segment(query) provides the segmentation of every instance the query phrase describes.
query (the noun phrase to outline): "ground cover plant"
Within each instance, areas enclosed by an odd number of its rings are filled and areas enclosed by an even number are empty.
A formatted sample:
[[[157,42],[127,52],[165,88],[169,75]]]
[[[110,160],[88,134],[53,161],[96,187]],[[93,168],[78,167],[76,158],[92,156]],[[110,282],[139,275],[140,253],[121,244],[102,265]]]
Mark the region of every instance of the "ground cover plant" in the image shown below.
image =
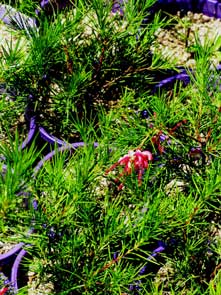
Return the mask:
[[[117,14],[110,17],[112,6],[99,1],[90,1],[85,5],[79,0],[75,12],[58,12],[48,20],[43,14],[39,19],[39,27],[37,31],[30,29],[28,55],[16,66],[4,68],[1,74],[6,83],[10,82],[22,96],[30,113],[36,115],[38,123],[45,122],[45,126],[61,138],[84,142],[78,148],[50,146],[47,150],[55,149],[54,156],[45,161],[43,165],[37,163],[45,155],[38,143],[38,136],[29,149],[22,151],[18,139],[9,146],[4,142],[0,142],[1,168],[1,238],[10,242],[15,239],[26,243],[29,256],[23,259],[22,264],[25,271],[32,270],[35,278],[30,281],[24,276],[20,277],[18,294],[35,294],[40,284],[51,283],[51,289],[42,291],[46,294],[189,294],[205,294],[217,295],[221,293],[220,266],[221,261],[220,208],[220,139],[221,104],[220,99],[220,74],[210,62],[213,51],[209,46],[196,45],[196,71],[189,71],[190,82],[187,86],[182,81],[159,88],[155,83],[163,77],[159,71],[169,69],[169,63],[150,53],[152,33],[160,26],[165,25],[157,17],[146,27],[140,30],[147,7],[142,7],[142,2],[128,1],[124,8],[125,18]],[[84,28],[90,26],[84,15],[96,22],[86,39]],[[0,289],[1,294],[11,294],[5,289]]]

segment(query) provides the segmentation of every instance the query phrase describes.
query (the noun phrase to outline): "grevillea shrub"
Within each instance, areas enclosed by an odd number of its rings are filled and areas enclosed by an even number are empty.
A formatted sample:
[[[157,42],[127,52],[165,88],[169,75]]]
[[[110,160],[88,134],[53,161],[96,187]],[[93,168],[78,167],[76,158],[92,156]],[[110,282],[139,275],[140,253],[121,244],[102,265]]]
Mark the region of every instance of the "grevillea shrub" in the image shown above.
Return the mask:
[[[156,56],[154,58],[150,50],[157,29],[163,24],[157,16],[149,25],[143,28],[138,39],[138,32],[143,19],[148,13],[148,8],[153,3],[142,4],[136,3],[131,10],[130,3],[125,3],[125,13],[123,17],[117,13],[112,13],[112,2],[106,4],[101,1],[93,1],[89,3],[75,3],[73,9],[58,12],[52,21],[43,15],[39,20],[39,29],[30,31],[30,40],[27,59],[13,73],[13,81],[17,89],[27,96],[31,95],[34,99],[33,104],[37,120],[40,124],[49,129],[53,134],[73,141],[79,138],[79,132],[75,127],[78,120],[87,122],[88,118],[93,118],[95,126],[97,121],[97,111],[100,107],[109,108],[120,98],[126,86],[133,89],[139,94],[145,92],[151,87],[150,83],[158,69],[165,69],[167,63]]]
[[[92,13],[92,20],[103,30],[89,32],[88,43],[77,43],[83,33],[73,29],[72,19],[69,26],[62,39],[63,29],[57,22],[61,14],[57,13],[57,19],[40,22],[39,35],[33,35],[31,54],[20,72],[13,69],[18,88],[22,90],[22,85],[28,85],[25,90],[38,116],[38,122],[45,119],[43,109],[52,115],[59,127],[57,114],[64,114],[60,105],[65,106],[63,92],[70,100],[68,106],[73,106],[72,96],[76,99],[76,105],[80,111],[82,98],[92,99],[87,103],[94,106],[93,102],[100,103],[95,93],[104,98],[115,89],[116,105],[106,111],[97,109],[97,125],[83,121],[81,116],[75,118],[73,130],[78,130],[84,141],[74,147],[67,144],[61,148],[57,146],[35,166],[34,161],[35,153],[25,156],[25,152],[18,149],[7,151],[4,144],[0,146],[4,155],[4,173],[0,179],[1,183],[1,224],[6,236],[14,228],[23,235],[25,242],[32,246],[28,248],[39,279],[53,282],[54,294],[112,294],[160,294],[169,292],[173,294],[220,294],[220,162],[220,74],[210,70],[207,48],[198,47],[198,60],[196,71],[184,73],[181,80],[176,75],[150,88],[146,78],[146,68],[135,67],[139,63],[146,62],[145,58],[136,60],[137,54],[126,51],[128,55],[111,52],[109,57],[106,51],[110,44],[107,33],[102,2],[94,1],[85,13],[97,10],[97,20]],[[139,39],[137,33],[141,23],[132,22],[122,34],[120,42],[124,42],[125,33],[127,41],[138,52],[146,37]],[[136,11],[129,10],[125,4],[124,13],[130,19]],[[32,234],[24,237],[24,226],[33,228]],[[124,64],[125,59],[130,61],[137,72],[130,72],[131,68]],[[81,9],[74,20],[82,20]],[[124,20],[120,14],[115,14],[119,22]],[[23,208],[24,198],[31,205]],[[91,66],[95,51],[97,55],[91,71]],[[120,63],[124,66],[118,77]],[[112,73],[104,72],[114,66]],[[82,75],[81,60],[85,70]],[[98,86],[104,87],[100,93]],[[110,16],[111,7],[106,15]]]

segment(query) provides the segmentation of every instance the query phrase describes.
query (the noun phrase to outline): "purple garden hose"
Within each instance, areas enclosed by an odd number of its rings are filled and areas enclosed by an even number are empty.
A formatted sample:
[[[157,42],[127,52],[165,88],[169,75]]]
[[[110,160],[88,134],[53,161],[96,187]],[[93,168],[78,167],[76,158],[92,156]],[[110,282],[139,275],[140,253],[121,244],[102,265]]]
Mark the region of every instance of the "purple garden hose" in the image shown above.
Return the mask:
[[[35,134],[37,129],[36,120],[34,116],[32,117],[31,117],[30,121],[29,130],[28,134],[26,138],[21,145],[20,148],[22,150],[30,144]]]
[[[51,144],[55,144],[60,147],[68,144],[66,143],[68,142],[66,142],[62,140],[57,138],[46,131],[43,127],[39,127],[39,133],[42,139]]]
[[[21,242],[21,243],[16,244],[13,248],[6,253],[2,254],[0,254],[0,265],[4,265],[8,263],[22,248],[24,245],[25,244]]]
[[[212,17],[221,18],[221,4],[219,0],[186,0],[157,0],[154,5],[150,8],[149,13],[149,14],[153,15],[156,12],[160,10],[170,11],[174,13],[179,10],[182,11],[186,12],[191,11],[195,13],[202,13],[208,16]],[[118,12],[121,15],[123,15],[123,7],[125,2],[128,2],[125,0],[115,0],[113,4],[112,11],[114,13]]]
[[[25,139],[19,147],[18,149],[21,150],[25,149],[31,142],[33,139],[36,133],[37,128],[36,121],[35,117],[31,117],[29,125],[29,129],[27,137]],[[3,164],[2,164],[0,173],[6,173],[7,169],[7,165]],[[6,161],[6,158],[2,155],[0,155],[0,161]]]
[[[18,277],[19,267],[20,267],[22,258],[27,254],[27,251],[26,250],[22,249],[17,256],[13,264],[11,271],[11,283],[14,288],[15,292],[19,291],[18,290],[18,279],[17,281]]]
[[[147,261],[150,261],[160,253],[164,251],[166,249],[166,245],[160,241],[159,243],[158,241],[159,246],[154,250],[153,251],[151,255],[147,258]],[[141,275],[145,274],[145,273],[147,270],[148,266],[146,265],[139,271],[139,275]]]
[[[40,161],[39,162],[34,169],[34,176],[39,171],[46,161],[50,160],[57,152],[69,151],[77,149],[78,147],[82,147],[86,145],[85,144],[84,142],[78,142],[76,143],[68,144],[66,143],[65,145],[61,146],[56,150],[54,150],[49,153]],[[94,147],[98,147],[98,143],[96,142],[92,145],[94,145]]]
[[[18,252],[22,250],[22,248],[25,244],[22,242],[19,243],[12,247],[12,249],[7,252],[3,254],[0,254],[0,266],[8,264],[18,253]],[[33,231],[33,229],[30,229],[27,234],[30,235]]]
[[[21,248],[24,246],[24,243],[19,243],[22,244],[20,250],[19,248],[20,252],[17,255],[16,259],[14,261],[11,271],[11,276],[10,281],[16,293],[18,290],[18,273],[22,258],[27,254],[27,251]],[[32,228],[28,231],[28,235],[32,234],[34,230]],[[28,246],[30,246],[29,244]]]
[[[172,88],[176,82],[181,82],[186,86],[190,83],[191,79],[189,74],[187,74],[187,72],[183,70],[181,70],[181,72],[177,74],[170,77],[164,79],[157,84],[155,86],[153,91],[154,93],[158,91],[158,90]],[[221,65],[219,65],[216,67],[216,71],[220,71],[221,69]],[[189,71],[194,75],[194,71],[193,70],[189,70]]]
[[[176,11],[180,10],[186,12],[191,11],[195,13],[202,13],[208,16],[212,17],[221,18],[221,4],[219,0],[197,0],[199,1],[193,0],[158,0],[155,5],[158,9],[167,10],[172,10],[175,8]]]
[[[19,147],[19,150],[22,150],[26,148],[31,142],[32,141],[35,134],[37,130],[36,120],[34,116],[32,117],[31,118],[29,124],[29,129],[28,134],[27,136]],[[7,159],[4,156],[0,155],[0,160],[6,161],[5,160]]]
[[[178,74],[164,79],[157,84],[155,85],[154,89],[154,93],[158,91],[156,90],[171,88],[175,83],[179,81],[182,82],[186,87],[190,82],[190,76],[186,73],[182,71],[182,72]]]
[[[165,244],[161,242],[159,242],[159,248],[158,246],[155,250],[154,249],[152,253],[148,258],[148,260],[151,260],[152,258],[157,256],[157,254],[163,252],[166,248]]]
[[[8,265],[15,257],[17,258],[14,260],[14,263],[11,272],[11,278],[9,282],[10,286],[13,281],[13,286],[14,284],[16,287],[12,290],[16,292],[18,288],[17,289],[17,274],[16,265],[18,265],[19,265],[20,261],[19,263],[18,258],[21,253],[23,254],[22,250],[23,251],[26,251],[21,248],[25,245],[23,242],[16,244],[13,248],[6,253],[0,255],[0,266]],[[15,264],[15,268],[14,266]],[[17,267],[18,270],[18,266]],[[15,284],[14,283],[15,281]],[[17,255],[17,257],[16,256]]]
[[[69,146],[70,149],[75,149],[81,146],[84,146],[84,142],[70,143],[67,142],[57,138],[49,133],[44,128],[40,126],[39,129],[39,133],[42,139],[50,144],[55,145],[57,145],[59,147],[65,146]],[[96,147],[99,145],[96,143],[94,143],[94,146]]]
[[[207,15],[212,17],[221,18],[221,4],[219,0],[212,0],[202,1],[203,0],[199,1],[199,8],[201,12]]]

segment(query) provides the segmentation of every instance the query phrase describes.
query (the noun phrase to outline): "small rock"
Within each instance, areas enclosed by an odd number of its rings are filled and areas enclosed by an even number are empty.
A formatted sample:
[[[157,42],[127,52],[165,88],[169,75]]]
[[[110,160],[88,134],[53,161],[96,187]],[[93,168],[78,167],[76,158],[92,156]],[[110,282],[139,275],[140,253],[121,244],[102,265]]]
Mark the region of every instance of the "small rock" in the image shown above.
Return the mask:
[[[183,181],[177,180],[178,179],[174,179],[168,183],[165,187],[165,191],[167,195],[172,196],[178,192],[183,192],[187,186],[188,184]]]
[[[208,16],[203,14],[202,16],[202,20],[203,22],[207,22],[211,21],[211,17]]]

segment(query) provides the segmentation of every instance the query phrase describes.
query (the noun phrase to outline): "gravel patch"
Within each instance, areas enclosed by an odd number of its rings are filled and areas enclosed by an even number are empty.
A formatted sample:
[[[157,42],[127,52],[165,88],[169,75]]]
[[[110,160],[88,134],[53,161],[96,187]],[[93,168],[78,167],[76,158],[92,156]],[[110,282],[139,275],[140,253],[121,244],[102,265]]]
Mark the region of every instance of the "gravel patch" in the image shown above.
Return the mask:
[[[5,243],[7,242],[0,241],[0,254],[4,254],[8,252],[12,249],[13,249],[13,247],[18,243],[14,242],[16,243],[9,242],[11,243]]]
[[[5,48],[6,50],[11,47],[14,49],[18,43],[19,41],[19,50],[20,50],[25,53],[27,50],[27,39],[23,36],[22,36],[21,32],[20,32],[1,22],[0,23],[0,58],[3,57],[4,50],[2,49]]]
[[[47,262],[42,260],[34,259],[32,263],[29,268],[28,275],[28,295],[45,295],[54,294],[54,285],[51,281],[51,275],[47,274],[43,277],[45,278],[40,277],[40,276],[37,269],[39,264],[41,265],[42,264],[49,263]]]
[[[28,274],[28,295],[44,295],[53,294],[54,288],[54,287],[53,283],[49,281],[44,283],[42,282],[41,281],[37,274],[34,272],[29,271]]]
[[[175,62],[179,66],[195,67],[196,62],[193,55],[194,47],[196,44],[196,37],[202,45],[212,44],[213,46],[212,50],[214,51],[211,59],[213,63],[218,64],[221,60],[221,55],[219,51],[221,44],[221,20],[198,13],[188,12],[186,16],[180,18],[180,13],[178,12],[177,16],[174,16],[174,20],[176,24],[167,29],[160,28],[156,33],[157,39],[152,47],[152,51],[161,53],[163,57]]]

